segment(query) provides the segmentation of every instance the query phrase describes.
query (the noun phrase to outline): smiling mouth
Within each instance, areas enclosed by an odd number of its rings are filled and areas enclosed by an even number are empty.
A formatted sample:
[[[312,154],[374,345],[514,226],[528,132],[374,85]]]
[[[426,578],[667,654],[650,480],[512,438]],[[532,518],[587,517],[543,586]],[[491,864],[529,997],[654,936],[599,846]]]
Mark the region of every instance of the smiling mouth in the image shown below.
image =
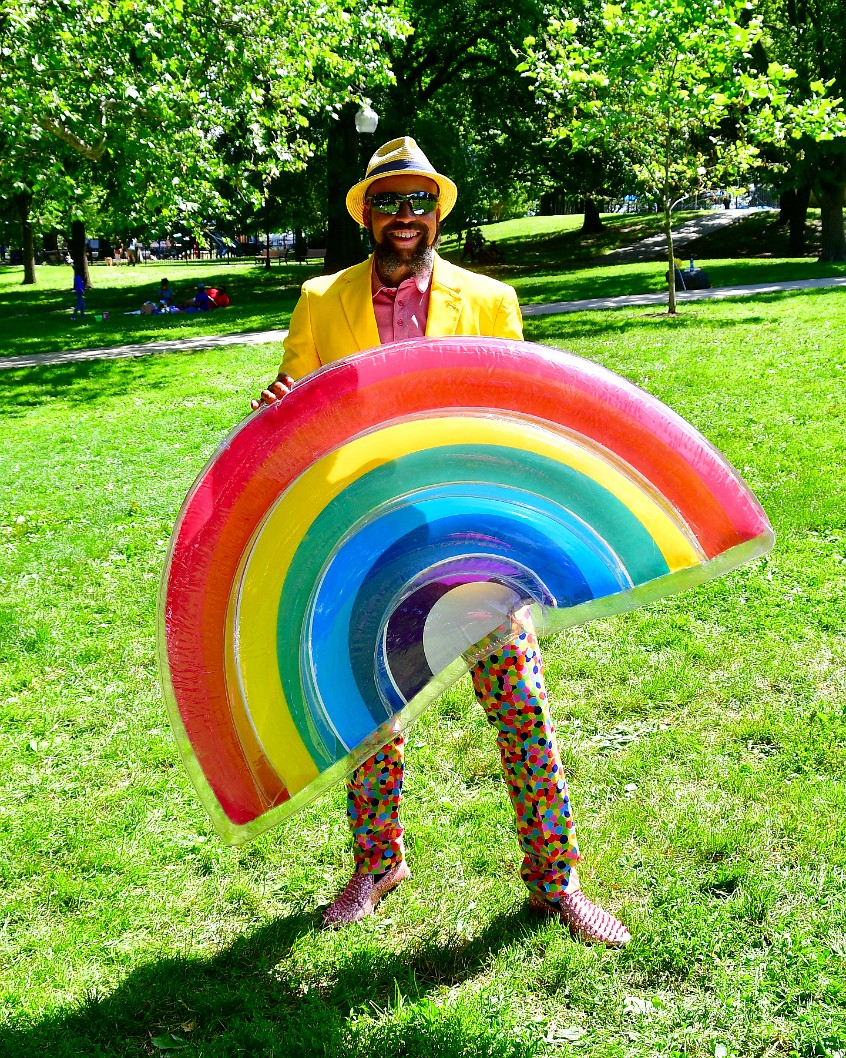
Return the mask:
[[[400,241],[409,241],[422,235],[423,234],[419,229],[407,228],[403,228],[399,229],[391,229],[386,232],[387,235]]]

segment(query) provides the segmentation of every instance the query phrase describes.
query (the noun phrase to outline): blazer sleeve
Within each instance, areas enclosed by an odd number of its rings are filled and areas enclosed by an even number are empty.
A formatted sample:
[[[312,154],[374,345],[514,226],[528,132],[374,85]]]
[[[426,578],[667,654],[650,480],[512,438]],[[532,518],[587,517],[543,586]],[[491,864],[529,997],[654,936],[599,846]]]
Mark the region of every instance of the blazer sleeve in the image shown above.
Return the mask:
[[[296,380],[302,378],[318,369],[321,364],[313,334],[309,293],[305,284],[299,299],[293,311],[289,326],[289,332],[283,343],[284,351],[280,371],[286,373]]]
[[[508,287],[507,293],[502,297],[498,307],[493,329],[493,337],[519,340],[523,340],[523,333],[522,316],[517,295],[513,288]]]

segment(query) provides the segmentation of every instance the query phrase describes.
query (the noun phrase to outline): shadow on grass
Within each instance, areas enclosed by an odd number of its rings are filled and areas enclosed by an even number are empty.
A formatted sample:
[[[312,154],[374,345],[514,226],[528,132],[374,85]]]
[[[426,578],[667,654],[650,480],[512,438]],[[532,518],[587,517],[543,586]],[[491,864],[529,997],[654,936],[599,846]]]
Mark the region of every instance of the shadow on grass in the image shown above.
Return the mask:
[[[663,326],[676,329],[694,326],[710,325],[721,330],[761,325],[771,322],[771,317],[749,313],[733,316],[728,311],[739,302],[746,306],[757,304],[766,305],[792,298],[809,296],[820,297],[843,297],[843,290],[838,288],[814,288],[804,291],[789,290],[758,294],[734,299],[730,297],[694,302],[679,302],[676,317],[667,317],[666,308],[659,305],[528,317],[524,321],[525,338],[531,341],[559,343],[577,339],[605,338],[640,328]],[[718,317],[710,314],[723,309]]]
[[[492,1058],[527,1058],[534,1048],[500,1028],[478,1003],[437,1006],[427,997],[431,989],[463,981],[485,966],[493,952],[526,935],[529,921],[520,911],[501,917],[475,939],[463,943],[412,940],[404,951],[385,950],[366,933],[326,935],[326,944],[336,944],[340,954],[331,977],[322,965],[310,972],[293,969],[292,951],[301,957],[307,936],[317,945],[318,914],[297,913],[274,921],[210,958],[168,958],[135,969],[109,996],[92,995],[78,1007],[5,1032],[0,1043],[0,1055],[19,1058],[48,1054],[53,1058],[88,1058],[158,1053],[170,1049],[207,1056],[240,1054],[286,1056],[389,1054],[435,1058],[472,1054]],[[391,1009],[391,1017],[378,1016]]]
[[[64,403],[77,404],[96,403],[102,399],[115,396],[128,384],[137,385],[139,373],[137,361],[131,359],[82,361],[6,371],[0,377],[0,414],[4,416],[23,414],[34,407],[48,407],[56,397]],[[144,357],[144,389],[163,388],[169,382],[161,365],[153,357]]]
[[[295,303],[295,292],[281,297],[256,299],[251,305],[218,311],[201,319],[195,314],[175,314],[167,316],[124,315],[114,309],[111,321],[97,321],[96,315],[109,306],[88,304],[85,321],[71,321],[70,306],[64,305],[60,311],[47,309],[35,314],[37,318],[21,327],[18,334],[5,334],[0,357],[106,348],[124,345],[185,339],[261,330],[285,326]]]
[[[56,398],[64,405],[77,406],[142,394],[172,386],[174,382],[173,356],[193,356],[214,353],[215,349],[173,350],[134,357],[97,360],[85,360],[0,371],[0,416],[10,417],[24,414],[34,408],[48,408]]]
[[[595,262],[589,269],[544,273],[527,279],[517,277],[520,299],[522,304],[590,298],[605,298],[652,293],[667,294],[666,262],[656,260],[623,264]],[[781,261],[756,260],[751,258],[743,261],[733,260],[723,263],[718,260],[707,261],[705,266],[714,289],[731,287],[839,277],[846,274],[846,268],[835,264],[799,260]],[[683,252],[699,260],[705,257],[687,249]]]
[[[661,327],[670,327],[676,332],[687,327],[700,327],[708,321],[694,311],[682,308],[676,317],[668,317],[665,311],[655,311],[655,307],[647,308],[640,307],[634,310],[616,310],[604,313],[576,313],[531,317],[524,320],[525,340],[564,346],[569,341],[597,338],[607,339],[616,335],[630,334],[637,329]],[[734,320],[722,318],[713,325],[721,328],[760,325],[767,320],[763,317],[755,315],[742,317]]]

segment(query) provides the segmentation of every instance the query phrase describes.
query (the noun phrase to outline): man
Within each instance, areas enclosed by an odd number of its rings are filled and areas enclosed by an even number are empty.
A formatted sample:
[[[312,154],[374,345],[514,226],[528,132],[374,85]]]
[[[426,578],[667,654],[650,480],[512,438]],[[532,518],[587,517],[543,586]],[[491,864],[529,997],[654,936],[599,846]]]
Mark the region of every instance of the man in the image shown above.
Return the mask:
[[[204,283],[198,283],[196,295],[180,307],[185,311],[190,312],[204,312],[213,309],[215,305],[206,290]]]
[[[85,285],[83,276],[81,270],[75,269],[74,273],[73,288],[73,292],[76,298],[75,306],[72,313],[72,319],[85,318]]]
[[[334,360],[390,342],[425,336],[472,335],[522,339],[522,321],[515,291],[504,284],[451,265],[436,254],[441,222],[454,206],[458,192],[453,182],[437,172],[411,137],[404,137],[386,143],[371,158],[365,178],[349,191],[346,202],[349,213],[368,230],[374,253],[369,260],[336,274],[307,281],[293,313],[279,376],[252,404],[253,410],[284,397],[296,380]],[[535,910],[560,917],[578,938],[617,947],[630,941],[629,933],[618,920],[589,901],[580,890],[574,865],[579,858],[566,784],[548,708],[540,653],[526,608],[516,616],[523,630],[510,642],[473,665],[472,676],[476,695],[496,733],[508,790],[515,811],[519,843],[525,855],[521,872]],[[335,928],[368,916],[387,892],[409,877],[399,813],[403,776],[403,736],[398,737],[362,764],[348,780],[348,816],[353,836],[355,871],[349,883],[324,914],[324,924]]]

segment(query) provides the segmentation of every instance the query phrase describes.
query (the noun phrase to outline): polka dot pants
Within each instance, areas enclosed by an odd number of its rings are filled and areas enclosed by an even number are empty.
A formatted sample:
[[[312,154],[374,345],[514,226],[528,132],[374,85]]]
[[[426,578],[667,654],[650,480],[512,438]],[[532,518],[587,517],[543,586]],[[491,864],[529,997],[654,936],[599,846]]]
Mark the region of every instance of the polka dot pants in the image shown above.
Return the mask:
[[[518,842],[524,855],[521,876],[529,889],[547,900],[556,900],[565,892],[572,866],[580,860],[567,787],[548,707],[541,653],[526,610],[519,614],[525,631],[480,660],[471,668],[475,693],[496,733],[507,788],[515,812]],[[355,860],[358,871],[375,874],[389,869],[403,856],[403,830],[398,818],[403,782],[403,739],[401,735],[362,764],[348,780],[348,816],[353,835]]]

